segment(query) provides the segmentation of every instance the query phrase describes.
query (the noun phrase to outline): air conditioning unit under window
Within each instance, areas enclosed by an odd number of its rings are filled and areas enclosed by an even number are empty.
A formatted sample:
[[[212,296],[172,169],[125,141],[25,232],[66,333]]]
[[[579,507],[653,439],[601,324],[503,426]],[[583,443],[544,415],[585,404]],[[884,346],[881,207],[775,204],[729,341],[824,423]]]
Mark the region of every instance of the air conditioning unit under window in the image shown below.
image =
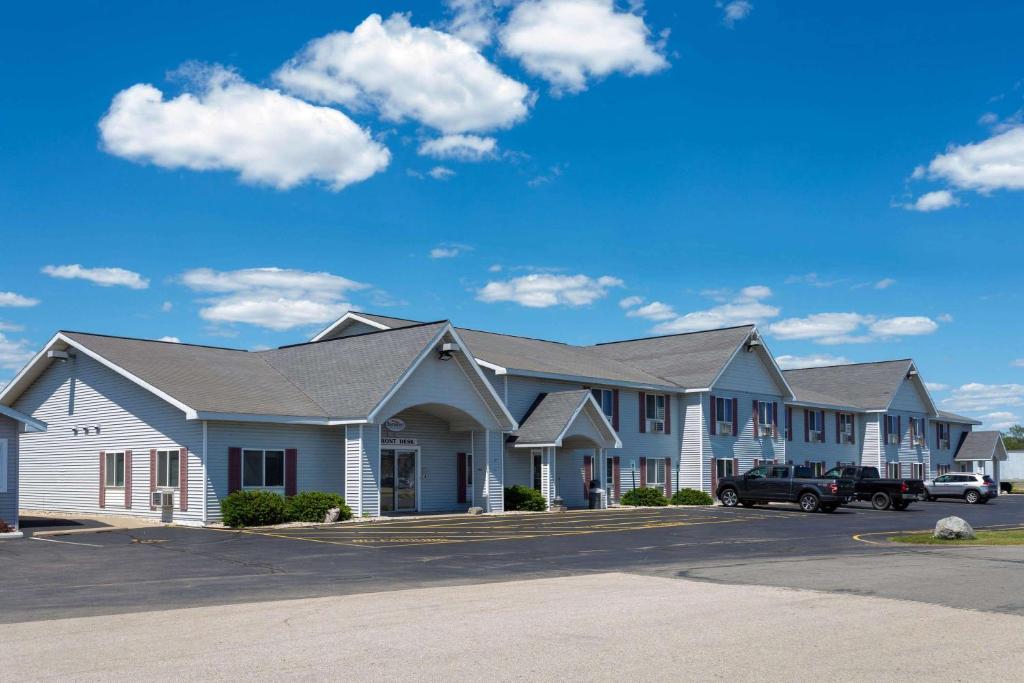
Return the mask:
[[[724,435],[733,435],[733,424],[730,422],[718,422],[717,430],[719,434]]]
[[[653,420],[649,420],[649,431],[657,433],[661,433],[665,431],[665,426],[663,421]]]
[[[771,437],[773,434],[773,426],[769,424],[758,424],[759,435],[763,437]]]
[[[151,505],[156,508],[169,507],[173,507],[173,492],[169,491],[154,491],[152,494]]]
[[[948,439],[944,439],[939,441],[939,448],[941,449],[948,450],[950,446],[949,440]]]

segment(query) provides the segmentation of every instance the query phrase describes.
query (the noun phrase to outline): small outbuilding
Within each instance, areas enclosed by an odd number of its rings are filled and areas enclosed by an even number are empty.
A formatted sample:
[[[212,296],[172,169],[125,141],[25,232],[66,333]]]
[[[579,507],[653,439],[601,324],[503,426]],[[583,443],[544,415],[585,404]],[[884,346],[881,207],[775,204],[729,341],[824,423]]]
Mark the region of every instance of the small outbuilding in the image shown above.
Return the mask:
[[[25,431],[45,431],[45,424],[9,407],[0,405],[0,538],[18,535],[19,524],[18,519],[19,500],[18,493],[18,479],[19,475],[18,464],[20,434]]]
[[[960,466],[971,471],[990,474],[998,486],[1001,480],[1000,464],[1008,459],[1008,453],[1003,442],[1001,433],[997,431],[974,431],[965,434],[956,453],[955,460]]]

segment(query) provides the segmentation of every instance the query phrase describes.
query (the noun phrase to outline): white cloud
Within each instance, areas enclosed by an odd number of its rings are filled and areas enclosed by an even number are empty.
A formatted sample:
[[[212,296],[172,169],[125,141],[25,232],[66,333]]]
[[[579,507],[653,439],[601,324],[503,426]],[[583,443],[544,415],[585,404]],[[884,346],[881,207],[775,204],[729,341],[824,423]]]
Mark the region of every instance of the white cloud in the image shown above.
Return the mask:
[[[936,321],[944,323],[949,323],[953,322],[954,318],[951,314],[945,313],[937,316]]]
[[[1018,414],[1008,411],[996,411],[979,416],[979,419],[983,421],[985,428],[1003,431],[1021,422],[1021,418]]]
[[[339,31],[311,41],[302,52],[274,73],[274,79],[292,93],[319,102],[340,104],[360,108],[375,107],[385,119],[394,121],[413,120],[446,133],[489,130],[505,128],[524,120],[534,100],[527,86],[505,75],[480,54],[472,44],[439,30],[412,26],[407,15],[394,14],[386,20],[373,13],[351,32]]]
[[[455,171],[449,168],[442,166],[435,166],[426,173],[435,180],[447,180],[456,175]]]
[[[1009,364],[1013,367],[1019,367],[1024,368],[1024,358],[1019,358],[1021,359],[1015,359]]]
[[[99,124],[104,150],[114,155],[167,168],[185,168],[198,171],[215,170],[236,170],[244,182],[286,189],[311,180],[323,181],[334,192],[386,169],[391,153],[342,112],[326,107],[319,107],[273,90],[260,88],[242,80],[237,74],[221,67],[192,70],[197,91],[166,100],[162,92],[150,84],[138,84],[118,93]]]
[[[632,317],[641,317],[649,320],[660,321],[676,318],[677,314],[672,306],[663,303],[658,301],[654,301],[649,304],[628,311],[627,316]]]
[[[632,308],[638,306],[644,302],[643,298],[639,296],[630,296],[620,300],[618,304],[621,308],[626,309]]]
[[[488,269],[489,272],[494,273],[500,272],[503,270],[503,266],[500,264],[492,264]]]
[[[594,278],[584,275],[565,275],[536,273],[503,281],[488,282],[477,294],[477,299],[489,303],[508,301],[532,308],[544,308],[557,305],[576,306],[588,305],[606,296],[610,288],[624,286],[623,281],[615,277],[605,276]]]
[[[928,390],[932,392],[937,392],[944,391],[949,389],[949,385],[941,383],[931,382],[925,382],[925,385]]]
[[[195,291],[214,295],[203,301],[204,306],[200,311],[201,318],[213,322],[233,323],[240,322],[282,331],[301,325],[330,322],[352,308],[344,299],[350,291],[365,289],[366,285],[329,273],[276,268],[271,267],[223,271],[202,268],[186,271],[181,279],[184,284]]]
[[[651,31],[638,11],[642,10],[642,2],[633,2],[633,11],[617,11],[613,0],[527,0],[514,7],[499,35],[503,51],[521,62],[526,70],[547,80],[556,94],[567,92],[573,93],[585,90],[589,79],[604,77],[617,72],[631,76],[652,74],[670,66],[663,54],[667,31],[652,42]]]
[[[872,342],[881,339],[929,334],[935,332],[939,326],[935,321],[923,316],[900,316],[885,318],[850,312],[829,312],[809,315],[803,318],[789,318],[772,323],[768,328],[769,333],[781,339],[805,339],[828,345]]]
[[[439,259],[454,258],[472,250],[472,246],[461,244],[445,243],[433,248],[429,253],[430,258],[435,259]]]
[[[776,361],[782,369],[813,368],[848,364],[852,361],[843,356],[835,356],[827,354],[813,354],[805,356],[787,355],[781,355],[776,357]]]
[[[718,0],[715,6],[723,10],[723,22],[728,28],[733,28],[736,22],[744,19],[750,14],[753,9],[752,3],[747,0],[732,0],[726,3],[722,0]]]
[[[157,341],[167,342],[174,343],[181,343],[181,341],[178,337],[174,336],[161,336]]]
[[[16,332],[24,330],[24,326],[17,324],[0,321],[0,332]]]
[[[505,4],[505,0],[445,0],[452,14],[452,18],[447,25],[448,32],[477,47],[481,47],[491,44],[497,25],[497,19],[496,14],[499,4]]]
[[[79,264],[72,264],[58,266],[48,265],[42,268],[41,272],[52,277],[64,279],[83,279],[104,287],[117,286],[123,286],[133,289],[147,289],[150,281],[136,272],[116,267],[85,268]]]
[[[807,284],[819,288],[829,288],[842,281],[840,280],[822,280],[817,273],[812,272],[804,275],[786,277],[785,284]]]
[[[884,278],[874,283],[874,288],[881,290],[887,289],[896,283],[896,280],[892,278]]]
[[[921,212],[933,212],[960,205],[960,199],[950,191],[945,189],[924,193],[913,202],[902,205],[904,209]]]
[[[423,142],[418,149],[419,154],[442,159],[449,159],[461,161],[479,161],[496,156],[497,144],[495,138],[461,134],[452,134]]]
[[[39,300],[21,295],[13,292],[0,292],[0,307],[31,307],[38,304]]]
[[[721,328],[746,324],[757,324],[774,317],[780,312],[777,307],[764,303],[761,299],[771,297],[771,289],[760,284],[743,288],[737,296],[730,301],[706,310],[696,311],[668,319],[653,328],[656,333],[669,334]]]
[[[173,308],[173,303],[169,301],[165,301],[161,306],[161,311],[167,313],[165,312],[170,312]]]
[[[980,142],[949,146],[944,154],[937,155],[920,173],[914,172],[917,177],[925,175],[933,179],[942,180],[957,188],[987,193],[1002,189],[1009,190],[1024,190],[1024,126],[1016,126],[1004,130]]]
[[[955,411],[979,412],[1000,410],[1007,407],[1024,405],[1024,385],[1014,383],[1002,384],[968,383],[952,390],[951,395],[941,401],[942,407]]]
[[[6,369],[17,370],[23,366],[33,357],[34,353],[26,340],[13,340],[0,333],[0,368]]]

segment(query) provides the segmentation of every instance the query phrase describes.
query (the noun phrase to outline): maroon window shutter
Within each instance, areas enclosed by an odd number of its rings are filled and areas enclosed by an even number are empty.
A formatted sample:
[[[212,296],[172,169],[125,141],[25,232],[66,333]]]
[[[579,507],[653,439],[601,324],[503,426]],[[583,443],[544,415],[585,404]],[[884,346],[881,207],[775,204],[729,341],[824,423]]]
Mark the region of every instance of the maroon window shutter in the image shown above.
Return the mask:
[[[786,424],[786,440],[791,442],[793,439],[793,411],[791,406],[785,406]]]
[[[647,486],[647,476],[646,465],[647,457],[639,457],[640,477],[640,487],[642,488]]]
[[[99,508],[105,508],[105,490],[106,486],[105,481],[105,451],[99,451],[99,481],[98,502]]]
[[[613,481],[614,495],[616,499],[621,498],[621,477],[620,456],[613,456]]]
[[[711,473],[711,484],[712,492],[716,492],[718,483],[717,466],[717,460],[715,457],[711,457],[710,461]]]
[[[939,423],[935,423],[936,443],[936,449],[938,449],[940,444],[941,436],[941,428]]]
[[[646,409],[646,392],[639,392],[639,433],[646,433],[646,417],[645,413]]]
[[[671,457],[665,457],[665,469],[666,473],[665,478],[665,493],[666,497],[671,497],[672,493],[672,461]]]
[[[740,472],[739,463],[739,458],[733,458],[733,476],[739,476]]]
[[[150,510],[156,510],[152,503],[153,498],[152,494],[156,489],[156,483],[157,453],[156,449],[150,449],[150,479],[149,490],[150,494],[149,499],[149,504]]]
[[[825,411],[821,410],[819,413],[819,417],[820,431],[819,442],[825,443],[826,439],[825,437],[826,433],[825,422]]]
[[[294,496],[297,492],[297,449],[285,449],[285,496]]]
[[[851,430],[850,444],[856,443],[856,423],[855,414],[850,413],[848,418],[850,422]]]
[[[778,438],[778,406],[777,402],[772,401],[772,423],[773,431],[772,438]]]
[[[457,502],[461,504],[467,503],[466,488],[467,484],[466,453],[457,453]]]
[[[228,457],[228,494],[241,490],[242,486],[242,449],[238,447],[230,447]]]
[[[901,444],[902,442],[902,416],[898,415],[897,418],[897,429],[898,443]]]
[[[841,428],[840,417],[840,413],[836,412],[835,415],[835,427],[836,435],[835,439],[837,444],[841,442],[840,430]]]
[[[753,428],[753,434],[754,438],[759,438],[759,402],[756,398],[752,402]]]
[[[613,409],[612,424],[613,428],[617,433],[619,430],[619,389],[612,389],[613,405]]]
[[[124,483],[125,509],[132,509],[132,450],[125,450],[125,472]]]
[[[736,437],[739,435],[738,425],[739,427],[738,410],[738,401],[737,397],[732,399],[733,417],[733,436]]]
[[[179,509],[182,513],[188,511],[188,450],[182,447],[179,451]]]
[[[887,414],[881,414],[882,428],[882,440],[883,446],[888,444],[888,418]]]
[[[805,442],[809,442],[809,436],[810,432],[809,427],[809,415],[810,411],[808,409],[804,409],[804,430]]]
[[[593,473],[592,456],[588,455],[583,455],[583,484],[584,498],[588,498],[589,492],[590,482],[593,478]]]
[[[713,395],[710,396],[710,413],[709,432],[712,436],[716,434],[717,426],[716,403],[716,397]]]
[[[664,427],[664,434],[671,434],[671,396],[666,393],[664,408],[665,412]]]

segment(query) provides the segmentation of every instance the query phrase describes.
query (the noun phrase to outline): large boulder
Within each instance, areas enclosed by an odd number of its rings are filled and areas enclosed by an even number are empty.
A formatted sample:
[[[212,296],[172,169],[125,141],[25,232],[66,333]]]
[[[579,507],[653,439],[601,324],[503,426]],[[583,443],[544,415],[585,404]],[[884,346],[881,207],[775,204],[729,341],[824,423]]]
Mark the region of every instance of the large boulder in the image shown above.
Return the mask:
[[[335,507],[330,509],[325,513],[324,523],[334,523],[339,521],[340,517],[340,508]]]
[[[957,539],[975,539],[975,533],[972,527],[964,520],[955,516],[950,516],[939,520],[936,524],[933,535],[935,538],[948,540]]]

